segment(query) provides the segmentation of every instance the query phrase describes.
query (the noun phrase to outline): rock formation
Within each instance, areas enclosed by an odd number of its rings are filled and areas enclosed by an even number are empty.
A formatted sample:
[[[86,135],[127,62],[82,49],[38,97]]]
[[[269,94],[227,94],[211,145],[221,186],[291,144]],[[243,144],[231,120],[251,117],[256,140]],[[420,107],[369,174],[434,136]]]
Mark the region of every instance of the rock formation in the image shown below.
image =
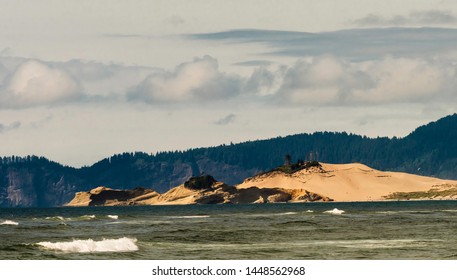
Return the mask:
[[[114,190],[103,187],[99,187],[87,192],[78,192],[73,200],[68,203],[67,206],[99,206],[103,205],[107,206],[122,205],[156,205],[179,204],[219,204],[223,203],[228,204],[265,203],[292,202],[331,201],[331,199],[327,197],[301,189],[267,188],[258,188],[254,186],[249,188],[240,189],[215,180],[212,176],[206,175],[191,178],[183,184],[174,188],[163,194],[160,194],[150,189],[139,188],[131,190]]]

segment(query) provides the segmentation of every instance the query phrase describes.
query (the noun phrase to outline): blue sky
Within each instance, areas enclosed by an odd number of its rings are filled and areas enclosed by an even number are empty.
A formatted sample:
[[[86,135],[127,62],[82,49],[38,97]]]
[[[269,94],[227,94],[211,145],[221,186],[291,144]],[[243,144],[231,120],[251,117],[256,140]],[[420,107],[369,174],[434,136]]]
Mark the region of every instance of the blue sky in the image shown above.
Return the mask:
[[[0,1],[0,155],[42,155],[63,163],[75,166],[87,165],[110,155],[127,151],[155,152],[165,150],[177,150],[315,131],[345,131],[370,136],[405,136],[416,127],[456,111],[457,51],[457,4],[453,1],[390,0],[382,1],[356,0],[338,1],[179,1]]]

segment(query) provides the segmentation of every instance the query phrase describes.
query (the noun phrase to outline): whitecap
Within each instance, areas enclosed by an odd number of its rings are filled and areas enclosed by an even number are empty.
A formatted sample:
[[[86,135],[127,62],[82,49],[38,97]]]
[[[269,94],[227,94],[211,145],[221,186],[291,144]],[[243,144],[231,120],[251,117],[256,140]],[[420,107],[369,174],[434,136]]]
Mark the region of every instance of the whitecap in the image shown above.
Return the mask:
[[[108,218],[116,220],[119,218],[118,215],[107,215]]]
[[[46,241],[37,243],[36,244],[43,247],[47,249],[68,252],[86,253],[99,252],[117,252],[138,251],[138,246],[136,245],[137,239],[133,238],[122,237],[118,239],[104,239],[100,241],[94,241],[93,239],[81,240],[75,240],[67,242],[50,242]]]
[[[192,215],[188,216],[173,216],[169,218],[185,219],[193,219],[204,218],[208,218],[211,216],[207,215]]]
[[[324,211],[324,213],[332,214],[336,215],[340,215],[344,213],[345,212],[344,210],[340,210],[340,209],[335,208],[332,210]]]
[[[81,218],[79,219],[87,220],[91,220],[96,218],[96,216],[94,215],[84,215],[79,217]]]
[[[70,218],[65,218],[61,216],[53,216],[51,217],[47,217],[44,219],[48,220],[52,220],[56,221],[54,220],[61,221],[69,221],[72,219]]]
[[[313,241],[312,245],[339,247],[348,248],[371,249],[399,248],[412,247],[425,247],[430,242],[436,242],[441,240],[419,240],[409,239],[379,240],[340,240],[318,241]]]
[[[299,213],[295,212],[283,212],[285,213],[280,213],[274,215],[280,216],[285,215],[294,215]]]
[[[0,225],[18,225],[19,223],[15,221],[9,220],[5,220],[4,222],[0,223]]]
[[[306,213],[313,213],[315,211],[311,210],[307,210]]]

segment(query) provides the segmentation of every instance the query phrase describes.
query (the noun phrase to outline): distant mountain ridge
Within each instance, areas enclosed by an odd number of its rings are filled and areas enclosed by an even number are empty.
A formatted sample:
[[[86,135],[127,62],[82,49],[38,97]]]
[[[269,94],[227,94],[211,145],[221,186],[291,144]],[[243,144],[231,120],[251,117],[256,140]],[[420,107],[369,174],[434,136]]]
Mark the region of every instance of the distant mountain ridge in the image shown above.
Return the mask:
[[[32,156],[24,157],[0,157],[0,207],[41,207],[60,206],[71,200],[77,191],[87,191],[98,186],[105,186],[117,189],[131,189],[137,187],[151,188],[162,193],[183,183],[191,177],[202,173],[209,174],[219,180],[231,185],[241,183],[243,179],[282,165],[286,154],[291,155],[292,162],[314,158],[322,162],[339,163],[359,162],[380,170],[399,171],[448,179],[457,179],[457,113],[420,127],[404,138],[391,138],[383,137],[373,138],[342,132],[318,132],[311,134],[300,134],[215,147],[191,149],[186,151],[162,152],[152,155],[141,152],[119,154],[102,160],[90,166],[79,168],[68,167],[41,157]]]

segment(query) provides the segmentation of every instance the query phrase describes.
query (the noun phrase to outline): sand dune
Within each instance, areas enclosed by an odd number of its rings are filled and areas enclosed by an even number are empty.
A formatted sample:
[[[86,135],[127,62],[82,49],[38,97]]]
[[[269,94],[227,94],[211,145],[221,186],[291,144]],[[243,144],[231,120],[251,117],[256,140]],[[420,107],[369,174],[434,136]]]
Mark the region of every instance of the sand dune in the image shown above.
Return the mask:
[[[383,172],[358,163],[346,164],[332,164],[309,162],[302,165],[297,165],[293,171],[287,166],[246,179],[243,183],[233,187],[217,181],[212,177],[208,175],[195,177],[163,194],[159,194],[151,189],[138,188],[131,190],[114,190],[100,186],[88,192],[79,192],[67,206],[122,205],[157,205],[180,204],[259,203],[294,202],[331,201],[374,201],[390,199],[452,199],[457,198],[457,181],[440,179],[397,172]]]
[[[440,191],[448,190],[457,186],[457,181],[440,179],[398,172],[383,172],[359,163],[343,164],[334,164],[320,163],[320,166],[316,166],[301,170],[291,174],[275,171],[252,177],[247,179],[236,188],[248,188],[254,186],[261,188],[305,189],[308,191],[332,198],[335,201],[362,201],[385,200],[390,194],[392,199],[395,199],[394,193],[424,193],[434,189],[438,195]],[[446,199],[453,198],[452,194],[447,196],[435,195],[434,199]]]

